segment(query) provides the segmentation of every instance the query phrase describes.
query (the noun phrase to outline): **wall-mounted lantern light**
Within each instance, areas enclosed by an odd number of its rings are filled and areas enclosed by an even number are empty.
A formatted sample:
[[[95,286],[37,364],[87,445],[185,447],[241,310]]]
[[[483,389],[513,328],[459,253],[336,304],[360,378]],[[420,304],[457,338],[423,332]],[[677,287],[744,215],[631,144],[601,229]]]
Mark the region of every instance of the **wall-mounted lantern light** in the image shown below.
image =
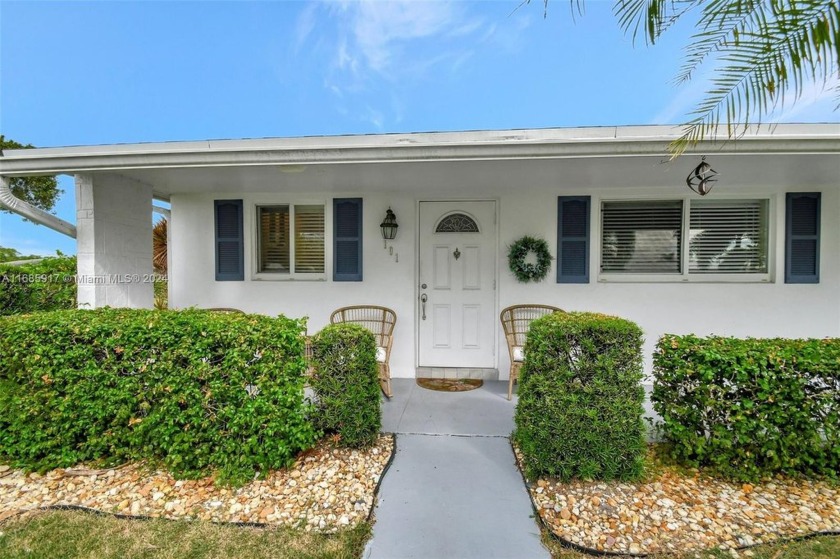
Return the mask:
[[[380,225],[383,239],[384,247],[389,248],[387,245],[387,241],[395,239],[398,226],[394,212],[393,212],[389,206],[384,220]],[[392,245],[389,251],[389,255],[394,255],[394,249]],[[398,262],[399,258],[398,253],[395,257],[395,261]]]
[[[713,186],[717,179],[715,177],[719,174],[705,160],[705,156],[703,156],[699,165],[687,176],[686,181],[687,186],[693,191],[703,197],[712,190]]]
[[[382,231],[383,240],[393,240],[396,236],[398,226],[394,212],[389,207],[386,213],[386,217],[380,226]]]

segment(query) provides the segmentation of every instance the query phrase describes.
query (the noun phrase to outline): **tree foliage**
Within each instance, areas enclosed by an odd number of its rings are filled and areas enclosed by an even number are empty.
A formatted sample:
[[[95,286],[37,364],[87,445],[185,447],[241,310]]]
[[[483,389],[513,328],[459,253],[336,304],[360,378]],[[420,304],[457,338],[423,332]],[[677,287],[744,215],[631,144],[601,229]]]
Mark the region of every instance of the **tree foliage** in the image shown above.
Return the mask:
[[[53,176],[39,176],[37,177],[11,177],[10,182],[10,189],[15,196],[45,211],[52,211],[62,191],[58,188],[57,179]],[[36,147],[30,144],[24,145],[0,135],[0,151],[16,149],[30,149]],[[0,206],[0,210],[11,213],[8,209]]]
[[[670,145],[674,156],[708,136],[716,135],[723,124],[729,138],[738,137],[752,122],[759,123],[771,112],[799,99],[806,85],[812,83],[830,87],[840,79],[840,4],[835,0],[615,0],[614,11],[623,30],[637,40],[643,37],[645,42],[652,45],[680,19],[694,18],[696,31],[686,49],[683,64],[674,81],[679,85],[693,79],[701,66],[707,63],[714,65],[714,72],[705,96],[691,113],[680,138]],[[582,0],[571,0],[573,10],[582,11]],[[836,88],[840,102],[840,84]],[[549,0],[543,0],[546,10]]]
[[[0,246],[0,262],[4,262],[15,261],[21,259],[22,257],[16,249],[12,248],[4,247]]]
[[[155,272],[162,275],[167,274],[168,266],[168,262],[167,258],[168,252],[167,238],[168,222],[166,218],[162,218],[153,226],[153,264]]]

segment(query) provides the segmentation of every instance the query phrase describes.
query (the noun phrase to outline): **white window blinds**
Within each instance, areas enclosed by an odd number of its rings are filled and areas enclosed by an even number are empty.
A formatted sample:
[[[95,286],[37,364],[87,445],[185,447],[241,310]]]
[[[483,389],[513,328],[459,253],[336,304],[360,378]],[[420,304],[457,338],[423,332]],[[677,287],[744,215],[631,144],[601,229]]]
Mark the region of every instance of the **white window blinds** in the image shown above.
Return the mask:
[[[290,273],[290,237],[289,206],[271,206],[258,208],[260,233],[259,241],[260,257],[259,272]]]
[[[731,200],[683,200],[624,201],[602,202],[601,270],[602,274],[699,276],[749,274],[755,277],[768,274],[768,245],[769,201],[765,199]]]
[[[679,273],[681,269],[681,255],[682,201],[665,201],[625,202],[604,202],[602,208],[602,236],[601,271],[612,273]]]
[[[689,273],[705,274],[714,273],[767,273],[767,249],[768,209],[766,200],[750,200],[728,201],[705,200],[691,202],[690,211],[689,256]]]
[[[258,271],[263,273],[282,274],[323,274],[325,270],[325,229],[324,225],[325,215],[323,205],[275,205],[258,207],[259,245],[259,256]]]
[[[297,205],[294,207],[295,215],[295,273],[325,273],[324,223],[324,205]]]

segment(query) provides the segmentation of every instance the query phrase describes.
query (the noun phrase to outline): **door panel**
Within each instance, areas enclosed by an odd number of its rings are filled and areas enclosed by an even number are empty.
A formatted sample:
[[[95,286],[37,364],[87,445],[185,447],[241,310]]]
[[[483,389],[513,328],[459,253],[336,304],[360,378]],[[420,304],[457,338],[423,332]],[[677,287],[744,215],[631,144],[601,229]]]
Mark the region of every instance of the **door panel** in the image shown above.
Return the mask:
[[[446,290],[450,289],[450,280],[451,276],[450,269],[450,246],[436,246],[434,249],[433,278],[434,276],[433,289],[440,290]]]
[[[480,246],[468,246],[464,248],[462,256],[464,269],[463,278],[463,289],[468,290],[481,290]]]
[[[421,202],[419,228],[420,257],[418,267],[420,295],[426,295],[425,318],[422,307],[418,309],[419,355],[420,367],[449,367],[492,368],[496,366],[495,346],[496,342],[496,306],[495,285],[496,263],[496,207],[493,201],[475,202]]]
[[[432,320],[434,336],[434,349],[451,348],[451,307],[447,304],[433,304]]]

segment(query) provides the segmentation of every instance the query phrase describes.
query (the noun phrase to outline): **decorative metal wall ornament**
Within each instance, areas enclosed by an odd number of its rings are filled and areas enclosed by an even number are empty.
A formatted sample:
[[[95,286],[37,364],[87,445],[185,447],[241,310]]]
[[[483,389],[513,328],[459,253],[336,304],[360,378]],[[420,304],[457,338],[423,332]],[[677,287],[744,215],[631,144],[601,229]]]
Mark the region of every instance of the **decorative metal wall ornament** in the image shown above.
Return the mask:
[[[711,166],[710,164],[705,161],[706,157],[702,155],[701,163],[687,176],[686,181],[687,186],[693,191],[701,196],[707,195],[712,189],[717,179],[715,178],[718,174]]]
[[[477,223],[468,215],[461,213],[453,213],[443,218],[438,224],[435,229],[435,233],[478,233],[479,229]]]

